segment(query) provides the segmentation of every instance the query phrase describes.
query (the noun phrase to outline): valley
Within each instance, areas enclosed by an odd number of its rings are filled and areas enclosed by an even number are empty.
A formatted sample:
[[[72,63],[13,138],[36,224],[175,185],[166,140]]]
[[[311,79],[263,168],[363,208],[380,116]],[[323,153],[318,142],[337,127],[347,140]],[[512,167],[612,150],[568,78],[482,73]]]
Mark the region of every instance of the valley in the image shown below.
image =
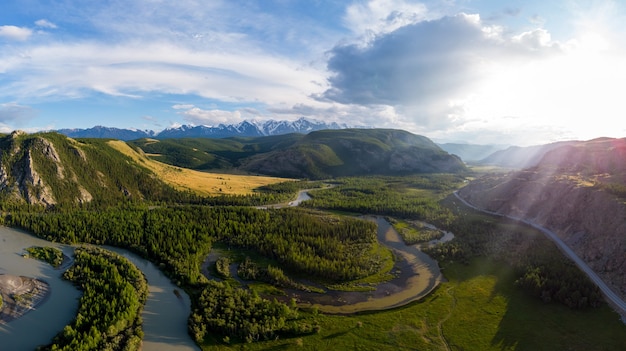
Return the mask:
[[[455,197],[456,193],[487,207],[491,198],[503,208],[521,209],[509,195],[480,197],[507,184],[505,174],[476,173],[426,139],[391,130],[347,130],[296,136],[224,141],[184,140],[123,142],[65,138],[56,134],[8,135],[3,140],[3,181],[2,224],[25,230],[53,243],[100,245],[113,250],[126,250],[148,261],[172,284],[165,293],[176,307],[178,296],[189,296],[190,315],[183,326],[200,349],[353,349],[488,350],[595,349],[618,350],[626,346],[625,326],[605,302],[599,289],[538,229],[480,212]],[[157,162],[153,158],[174,163],[180,153],[193,155],[200,150],[208,159],[219,160],[210,167],[217,174]],[[417,241],[406,244],[389,222],[409,226]],[[440,234],[425,231],[432,226],[453,234],[452,240],[426,245]],[[155,349],[153,335],[143,337],[145,350]],[[256,176],[252,169],[275,175],[285,175],[291,178]],[[54,340],[66,342],[69,346],[72,338],[58,337]],[[126,347],[137,349],[136,337]],[[193,156],[185,161],[189,164],[201,159]],[[540,213],[526,207],[524,214]],[[107,341],[92,340],[102,348]],[[158,144],[169,148],[147,149]],[[556,212],[549,217],[557,223]],[[523,172],[511,177],[519,180]],[[298,179],[304,177],[325,182]]]

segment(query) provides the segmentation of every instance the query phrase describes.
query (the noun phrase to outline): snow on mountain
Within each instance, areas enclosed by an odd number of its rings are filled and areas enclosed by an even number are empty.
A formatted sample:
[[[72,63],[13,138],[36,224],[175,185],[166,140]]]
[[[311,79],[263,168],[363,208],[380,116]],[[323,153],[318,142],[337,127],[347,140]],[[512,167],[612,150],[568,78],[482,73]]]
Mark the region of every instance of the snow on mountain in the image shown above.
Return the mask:
[[[303,117],[294,121],[288,121],[284,120],[280,121],[272,120],[261,121],[251,120],[252,121],[245,120],[237,124],[210,126],[179,125],[165,129],[160,132],[113,128],[98,126],[86,129],[61,129],[56,131],[60,133],[72,137],[99,138],[109,138],[123,140],[130,140],[149,137],[162,139],[173,138],[195,138],[199,137],[208,138],[221,138],[237,136],[250,137],[278,135],[292,133],[297,133],[306,134],[313,131],[327,129],[344,129],[350,127],[344,124],[328,123],[321,121],[307,119]]]

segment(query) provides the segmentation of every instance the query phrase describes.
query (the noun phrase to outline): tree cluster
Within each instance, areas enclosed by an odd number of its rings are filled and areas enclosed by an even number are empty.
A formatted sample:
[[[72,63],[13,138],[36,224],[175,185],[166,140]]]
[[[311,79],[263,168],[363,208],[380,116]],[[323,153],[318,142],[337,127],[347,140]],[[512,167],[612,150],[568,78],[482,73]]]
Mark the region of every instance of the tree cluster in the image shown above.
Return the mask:
[[[279,335],[295,335],[309,333],[314,330],[312,325],[298,319],[297,310],[277,301],[271,301],[260,297],[254,293],[240,288],[235,288],[224,282],[210,281],[203,290],[189,320],[189,329],[191,334],[198,342],[202,342],[208,333],[215,332],[249,342],[272,339]]]
[[[378,177],[348,178],[340,180],[336,187],[310,192],[311,200],[304,202],[301,206],[305,207],[365,214],[389,216],[422,220],[439,225],[448,225],[452,220],[452,215],[449,210],[439,205],[435,196],[426,196],[415,187],[424,187],[434,192],[444,191],[453,185],[456,178],[445,177],[441,180],[432,175],[428,176],[401,178]]]
[[[126,259],[112,252],[92,247],[76,248],[74,265],[64,273],[64,278],[71,281],[83,291],[83,295],[80,300],[77,314],[73,322],[64,328],[54,339],[52,344],[42,348],[42,350],[139,350],[143,333],[141,327],[141,312],[147,298],[148,290],[146,281],[141,271]]]
[[[63,261],[63,252],[57,248],[49,247],[38,247],[32,246],[34,247],[27,248],[26,250],[30,256],[34,258],[48,263],[54,267],[57,267],[61,265]]]

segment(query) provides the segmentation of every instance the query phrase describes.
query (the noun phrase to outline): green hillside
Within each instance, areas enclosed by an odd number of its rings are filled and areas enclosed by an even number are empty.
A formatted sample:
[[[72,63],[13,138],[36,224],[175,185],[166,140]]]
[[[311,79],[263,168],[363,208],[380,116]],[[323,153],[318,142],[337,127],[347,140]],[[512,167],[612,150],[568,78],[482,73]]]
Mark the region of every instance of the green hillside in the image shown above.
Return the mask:
[[[175,194],[173,189],[155,177],[153,173],[142,167],[128,157],[108,146],[106,140],[92,139],[75,140],[56,133],[44,133],[28,134],[21,132],[15,132],[0,138],[0,197],[4,203],[20,203],[39,204],[47,206],[63,204],[92,203],[113,203],[126,199],[156,199],[171,197]]]
[[[378,129],[345,129],[316,131],[306,135],[298,134],[252,138],[202,139],[168,139],[164,140],[142,139],[131,142],[132,145],[141,149],[153,158],[176,166],[201,170],[223,171],[228,170],[285,177],[318,179],[322,178],[376,174],[385,175],[401,175],[421,173],[455,172],[464,171],[465,167],[460,159],[447,153],[427,138],[400,130]]]

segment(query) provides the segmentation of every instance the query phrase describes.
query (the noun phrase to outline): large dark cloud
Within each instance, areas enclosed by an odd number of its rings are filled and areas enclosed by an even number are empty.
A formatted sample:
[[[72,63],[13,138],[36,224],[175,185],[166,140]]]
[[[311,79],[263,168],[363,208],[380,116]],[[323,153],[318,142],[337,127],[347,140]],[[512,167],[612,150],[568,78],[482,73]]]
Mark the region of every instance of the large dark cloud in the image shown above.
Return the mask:
[[[365,46],[355,44],[334,47],[327,67],[333,74],[329,80],[331,87],[321,97],[335,102],[367,105],[382,104],[406,107],[415,113],[445,113],[450,101],[466,97],[472,89],[487,73],[492,62],[501,62],[505,59],[514,64],[515,58],[526,59],[531,55],[539,55],[544,48],[538,47],[538,41],[530,39],[546,32],[528,32],[522,41],[515,37],[504,38],[497,27],[484,27],[477,16],[461,14],[455,16],[417,23],[380,36]]]

